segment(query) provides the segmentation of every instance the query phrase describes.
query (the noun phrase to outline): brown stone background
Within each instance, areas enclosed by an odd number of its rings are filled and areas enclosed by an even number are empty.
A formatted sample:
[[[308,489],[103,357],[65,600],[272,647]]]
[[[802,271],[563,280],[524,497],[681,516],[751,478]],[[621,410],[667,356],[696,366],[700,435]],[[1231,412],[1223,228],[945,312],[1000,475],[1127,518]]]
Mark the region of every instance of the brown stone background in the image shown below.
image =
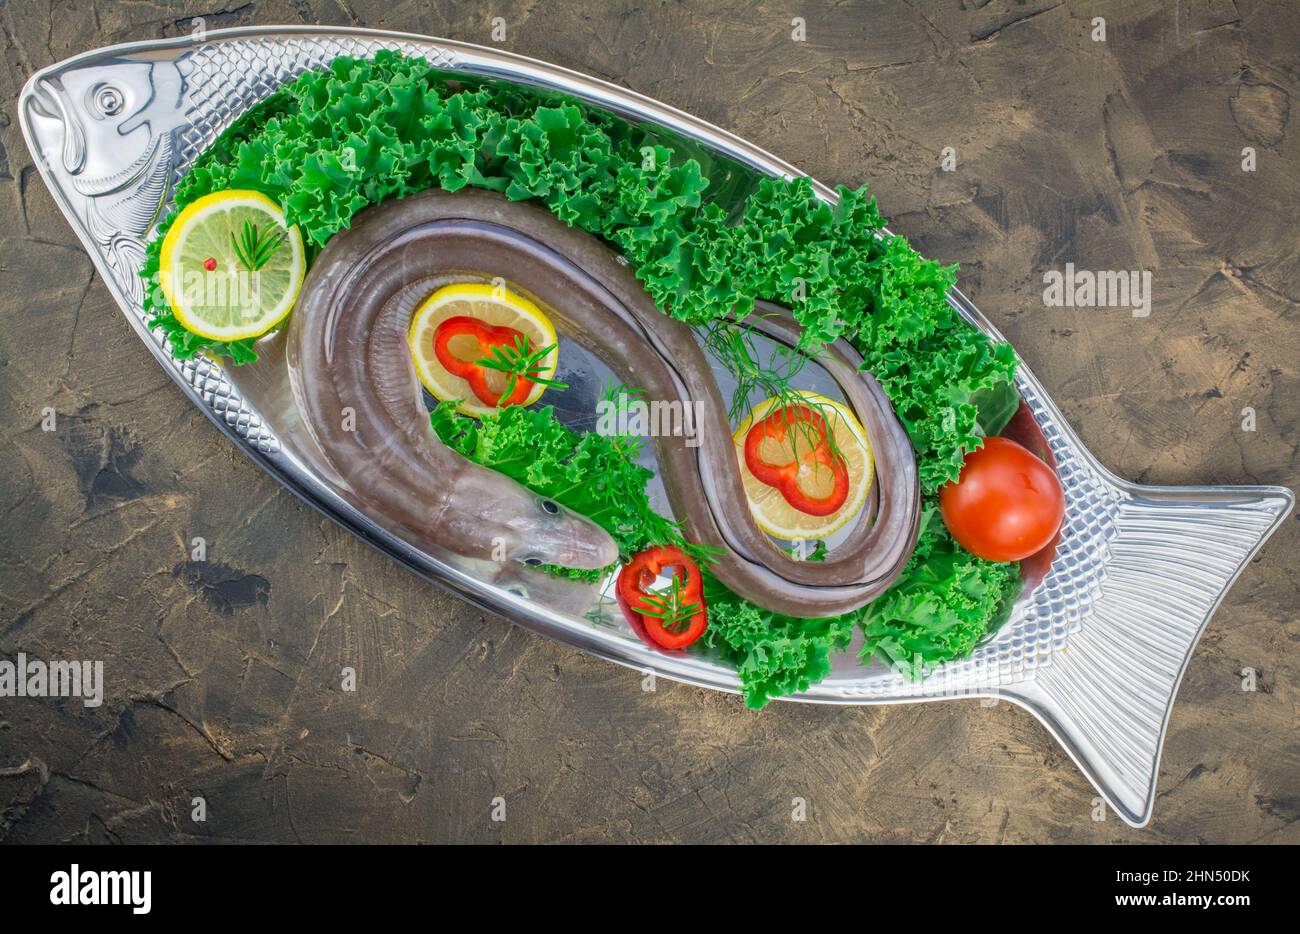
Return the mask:
[[[1095,791],[1027,712],[966,702],[851,710],[778,704],[757,715],[731,697],[667,683],[643,695],[638,676],[511,627],[425,585],[313,513],[248,462],[184,399],[125,323],[30,163],[14,110],[20,86],[35,69],[105,43],[186,34],[198,14],[212,27],[260,23],[358,24],[489,43],[491,16],[506,19],[508,48],[615,81],[759,141],[824,181],[873,184],[886,215],[928,255],[962,263],[961,283],[1037,372],[1089,446],[1117,473],[1151,483],[1275,483],[1297,486],[1299,138],[1291,116],[1300,80],[1300,16],[1285,2],[1012,2],[790,3],[372,2],[365,0],[232,0],[223,8],[191,2],[0,2],[0,276],[0,654],[106,660],[108,699],[92,712],[75,701],[0,699],[0,841],[531,841],[1300,842],[1298,532],[1291,518],[1228,596],[1193,657],[1168,731],[1154,822],[1144,831],[1089,819]],[[1154,313],[1043,308],[1041,273],[1070,261],[1089,269],[1152,269]],[[188,564],[186,541],[206,537],[210,562]],[[337,690],[343,665],[359,669],[358,693]],[[1261,671],[1257,693],[1240,690],[1243,667]],[[190,799],[207,798],[207,823],[190,821]],[[956,147],[958,171],[937,170],[944,146]],[[58,410],[58,431],[39,430],[41,407]],[[507,799],[507,821],[488,820],[492,797]],[[1258,171],[1241,171],[1242,147],[1257,148]],[[808,801],[808,821],[790,820],[792,797]],[[807,42],[791,41],[792,16],[806,18]],[[1107,41],[1091,41],[1092,16],[1106,17]],[[1258,431],[1241,431],[1242,407],[1256,408]]]

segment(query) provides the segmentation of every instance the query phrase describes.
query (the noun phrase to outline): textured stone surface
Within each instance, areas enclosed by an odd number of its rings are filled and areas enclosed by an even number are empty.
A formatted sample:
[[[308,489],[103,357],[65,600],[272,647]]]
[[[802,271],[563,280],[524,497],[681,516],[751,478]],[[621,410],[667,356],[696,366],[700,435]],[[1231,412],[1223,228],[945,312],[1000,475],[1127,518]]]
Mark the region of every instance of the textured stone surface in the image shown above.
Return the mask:
[[[257,23],[352,23],[490,43],[493,15],[505,19],[508,48],[616,81],[750,137],[827,182],[872,183],[885,212],[926,254],[962,264],[961,283],[1037,372],[1089,446],[1115,472],[1150,483],[1297,483],[1300,138],[1290,116],[1300,70],[1300,26],[1287,3],[1070,4],[985,2],[800,4],[385,3],[360,0],[267,0],[225,5],[105,1],[0,4],[0,555],[0,655],[104,659],[108,688],[104,706],[88,711],[75,701],[0,698],[0,840],[553,841],[1300,841],[1298,522],[1291,518],[1230,593],[1192,658],[1169,728],[1153,825],[1142,831],[1092,819],[1094,791],[1048,734],[1020,709],[963,702],[850,710],[778,704],[757,715],[725,696],[663,682],[648,695],[635,674],[536,638],[429,588],[312,513],[238,454],[165,376],[123,320],[33,169],[16,121],[15,96],[32,70],[105,43],[187,33],[197,15],[210,27]],[[1151,269],[1154,311],[1144,320],[1118,309],[1044,309],[1041,274],[1071,261],[1086,269]],[[204,536],[210,560],[191,564],[188,541]],[[358,692],[339,691],[342,667],[358,669]],[[1240,170],[1244,146],[1256,147],[1258,171]],[[791,41],[792,17],[806,19],[807,42]],[[207,800],[207,822],[190,820],[193,797]],[[1241,690],[1244,667],[1260,671],[1256,692]],[[1095,15],[1106,17],[1106,42],[1090,39]],[[1241,431],[1243,407],[1256,409],[1257,431]],[[57,411],[57,431],[39,429],[45,406]],[[793,798],[807,800],[807,821],[791,821]],[[489,820],[496,796],[506,799],[506,822]],[[938,169],[947,146],[956,149],[956,172]]]

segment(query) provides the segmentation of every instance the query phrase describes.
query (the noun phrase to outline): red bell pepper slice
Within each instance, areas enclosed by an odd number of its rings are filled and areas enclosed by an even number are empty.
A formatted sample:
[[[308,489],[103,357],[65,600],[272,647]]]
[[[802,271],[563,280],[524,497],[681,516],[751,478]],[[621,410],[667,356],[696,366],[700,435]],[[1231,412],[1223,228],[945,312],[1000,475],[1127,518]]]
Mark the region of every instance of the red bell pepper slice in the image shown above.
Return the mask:
[[[669,650],[682,649],[697,640],[707,628],[707,609],[703,595],[703,581],[699,566],[679,549],[671,546],[656,546],[642,551],[633,556],[620,572],[616,586],[616,597],[620,607],[638,635],[651,646]],[[674,568],[675,587],[667,594],[651,593],[648,589],[664,569]]]
[[[847,466],[843,458],[831,449],[828,431],[824,416],[803,405],[793,405],[779,408],[751,427],[745,437],[744,456],[749,470],[761,482],[777,489],[791,506],[807,515],[824,516],[832,514],[846,502],[850,490]],[[833,475],[833,485],[830,493],[823,497],[811,496],[799,484],[800,469],[814,465],[829,468]],[[805,425],[794,445],[795,456],[790,462],[777,464],[764,460],[761,452],[763,441],[770,439],[784,446],[788,431],[798,425]]]
[[[449,372],[466,380],[477,398],[486,405],[496,406],[519,405],[527,399],[534,386],[533,381],[524,376],[518,376],[514,389],[506,396],[498,397],[487,384],[489,369],[476,362],[462,359],[450,351],[450,341],[459,336],[469,336],[476,340],[483,358],[490,356],[493,347],[512,348],[525,337],[519,330],[505,326],[494,326],[469,316],[453,316],[439,324],[434,334],[434,351],[438,360]],[[537,371],[528,376],[538,376]]]

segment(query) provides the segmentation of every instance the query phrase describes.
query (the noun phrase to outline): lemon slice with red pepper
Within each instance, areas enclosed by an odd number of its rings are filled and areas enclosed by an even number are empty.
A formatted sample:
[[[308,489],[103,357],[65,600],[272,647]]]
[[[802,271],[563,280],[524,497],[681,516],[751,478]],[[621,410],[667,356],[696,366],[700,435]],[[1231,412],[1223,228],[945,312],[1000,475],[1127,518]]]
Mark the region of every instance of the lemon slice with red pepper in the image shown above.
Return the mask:
[[[864,506],[874,478],[872,453],[866,431],[847,406],[811,392],[794,392],[780,399],[771,398],[758,405],[740,425],[733,436],[743,484],[755,522],[768,534],[787,541],[809,541],[826,538],[854,519]]]
[[[502,286],[476,283],[455,283],[435,291],[415,312],[408,336],[415,368],[423,385],[440,401],[458,401],[457,411],[477,417],[494,412],[504,405],[530,405],[538,401],[548,386],[564,386],[553,379],[558,363],[558,339],[550,319],[532,301]]]
[[[217,341],[233,341],[260,336],[281,323],[292,310],[304,277],[306,263],[302,238],[297,226],[287,226],[281,208],[267,196],[254,190],[225,190],[199,198],[181,211],[166,233],[159,255],[159,285],[178,322],[192,333]]]

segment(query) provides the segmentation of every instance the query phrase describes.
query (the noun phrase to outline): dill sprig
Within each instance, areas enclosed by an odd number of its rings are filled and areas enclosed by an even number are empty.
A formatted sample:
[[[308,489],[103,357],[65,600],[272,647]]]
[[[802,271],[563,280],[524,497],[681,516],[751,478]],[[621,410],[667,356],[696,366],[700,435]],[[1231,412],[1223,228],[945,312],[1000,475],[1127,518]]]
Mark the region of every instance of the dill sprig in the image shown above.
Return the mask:
[[[765,363],[756,340],[758,332],[732,320],[719,320],[700,329],[706,346],[720,363],[731,373],[737,384],[730,401],[728,415],[732,422],[738,422],[749,413],[752,399],[757,394],[764,398],[774,398],[785,417],[792,455],[797,459],[800,437],[814,447],[822,438],[812,421],[795,421],[788,416],[792,408],[801,406],[820,416],[826,428],[826,442],[833,456],[842,457],[832,426],[840,413],[834,408],[807,396],[793,386],[793,382],[812,358],[801,350],[771,342],[772,349]]]

